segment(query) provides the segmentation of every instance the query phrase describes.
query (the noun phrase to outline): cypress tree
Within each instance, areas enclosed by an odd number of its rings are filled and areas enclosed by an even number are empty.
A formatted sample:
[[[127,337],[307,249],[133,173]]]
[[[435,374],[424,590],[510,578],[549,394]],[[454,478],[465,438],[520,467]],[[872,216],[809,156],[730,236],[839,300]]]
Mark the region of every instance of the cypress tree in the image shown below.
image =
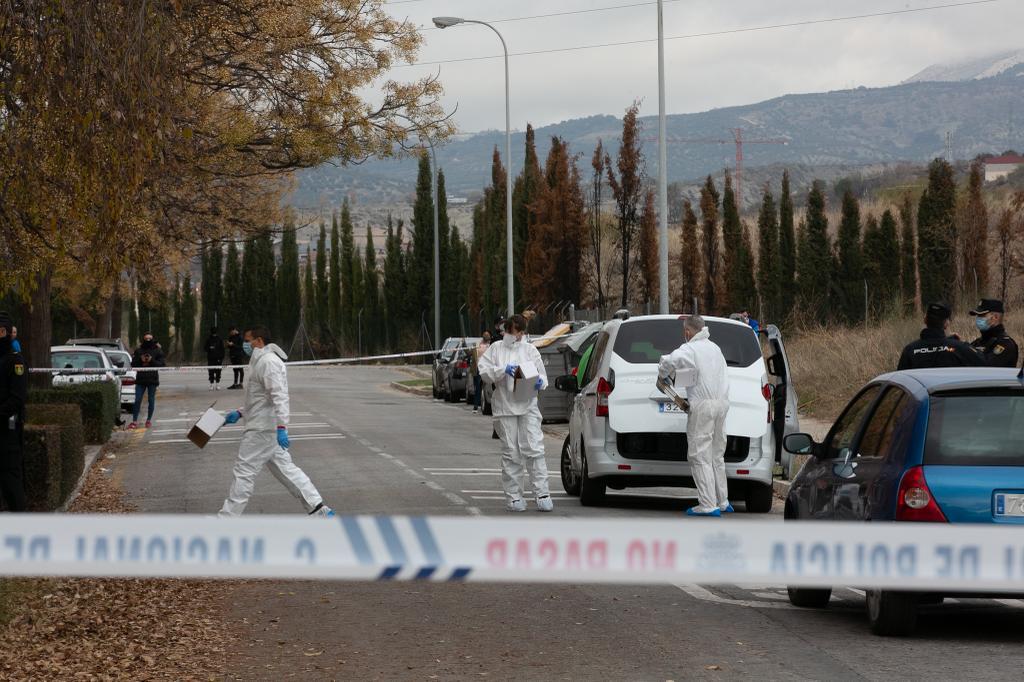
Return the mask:
[[[758,298],[758,294],[755,281],[755,266],[751,235],[749,227],[744,220],[741,224],[741,232],[736,257],[736,272],[733,291],[735,295],[733,302],[737,308],[749,310],[753,313]]]
[[[330,328],[328,294],[329,286],[327,271],[327,237],[325,224],[321,221],[317,245],[315,279],[315,316],[309,321],[311,326],[317,330],[317,336],[322,343],[328,341],[331,337]]]
[[[222,321],[224,295],[223,272],[223,251],[219,242],[212,242],[201,247],[201,295],[200,306],[201,318],[200,327],[203,333],[207,333]]]
[[[794,214],[788,169],[783,174],[779,207],[779,247],[778,254],[779,276],[778,280],[779,308],[777,312],[779,319],[786,319],[792,311],[796,296],[797,248],[797,242],[794,227]]]
[[[904,312],[911,312],[916,308],[917,280],[918,273],[916,244],[915,225],[911,196],[907,192],[899,209],[901,229],[900,252],[900,267],[901,295]]]
[[[989,283],[988,232],[989,217],[982,190],[984,180],[981,161],[975,161],[971,166],[962,220],[963,227],[960,252],[964,289],[963,295],[967,298],[979,298],[987,292]]]
[[[530,207],[537,199],[541,190],[542,174],[536,149],[534,127],[528,123],[525,135],[525,150],[523,170],[514,181],[512,202],[513,206],[514,257],[517,279],[521,281],[525,276],[524,268],[526,267],[525,255],[532,227],[530,221]],[[439,202],[442,195],[439,185]]]
[[[438,170],[438,219],[441,302],[441,330],[444,337],[458,334],[457,319],[459,303],[458,279],[459,275],[457,265],[453,260],[451,245],[452,233],[458,231],[450,223],[450,218],[447,212],[447,203],[444,172]],[[431,263],[431,282],[433,282],[433,267]]]
[[[956,193],[952,166],[942,158],[933,160],[929,166],[929,182],[920,200],[917,219],[918,231],[918,257],[921,297],[925,304],[940,300],[953,302],[955,295],[955,274],[956,259],[954,254]]]
[[[704,314],[713,314],[718,313],[721,272],[721,260],[718,229],[719,201],[719,196],[712,177],[709,174],[701,191],[700,203],[703,233],[702,237],[704,261]]]
[[[356,332],[357,336],[353,341],[358,345],[360,334],[362,339],[362,345],[356,348],[362,354],[366,347],[367,314],[366,307],[366,302],[364,294],[364,286],[362,260],[358,258],[353,261],[353,293],[354,319],[357,325]],[[362,314],[360,318],[360,311]]]
[[[433,289],[433,208],[431,167],[429,156],[425,152],[420,155],[416,189],[416,196],[413,209],[412,260],[408,266],[410,293],[413,297],[413,305],[418,317],[432,310]]]
[[[826,317],[828,310],[828,298],[831,281],[831,247],[828,232],[828,221],[825,211],[825,196],[821,181],[815,181],[808,195],[806,220],[801,230],[800,247],[798,253],[798,280],[800,303],[808,313],[816,317]]]
[[[304,281],[303,314],[306,333],[309,334],[311,330],[315,331],[316,309],[316,292],[313,273],[314,272],[313,257],[310,247],[307,244],[307,251],[305,260],[304,275]]]
[[[249,290],[256,300],[256,321],[269,327],[274,334],[279,333],[278,302],[276,290],[276,266],[273,243],[273,236],[270,230],[266,229],[255,238],[256,255],[254,259],[256,266],[255,288]]]
[[[221,326],[225,332],[232,326],[241,326],[242,293],[241,273],[237,243],[233,238],[228,243],[226,250],[223,283],[223,296],[221,320]]]
[[[859,203],[851,191],[847,189],[842,198],[842,215],[838,233],[837,246],[838,268],[836,272],[836,283],[841,297],[840,301],[842,316],[847,322],[854,323],[864,320],[864,265],[861,242],[861,227]]]
[[[366,234],[366,245],[364,255],[365,260],[363,270],[364,285],[363,286],[365,311],[364,316],[364,349],[369,355],[376,351],[381,319],[379,307],[379,295],[377,261],[377,255],[371,228],[368,224]]]
[[[333,335],[337,338],[343,338],[342,289],[341,241],[339,232],[338,217],[336,213],[332,213],[332,220],[330,242],[329,284],[328,301],[328,313],[329,325]],[[342,209],[346,214],[348,210],[347,199],[344,200]]]
[[[781,278],[779,256],[779,229],[774,200],[770,187],[766,184],[763,195],[762,204],[758,219],[759,249],[758,276],[758,285],[761,303],[761,314],[766,320],[775,318],[781,314]]]
[[[339,327],[343,342],[350,347],[354,347],[355,322],[354,293],[355,286],[354,273],[354,261],[357,257],[355,252],[354,239],[354,230],[347,198],[343,203],[341,217],[340,256],[339,260],[341,308],[340,313],[342,323]]]
[[[171,322],[173,301],[170,292],[158,289],[153,297],[154,301],[151,317],[151,326],[149,330],[153,333],[156,341],[161,344],[164,349],[171,349],[175,340],[171,333]]]
[[[884,256],[882,252],[882,232],[878,221],[874,215],[869,215],[865,221],[863,241],[863,258],[864,262],[863,275],[868,287],[869,298],[868,303],[871,313],[876,316],[881,310],[885,302],[883,291],[885,284],[882,260]]]
[[[181,291],[180,317],[176,322],[180,336],[183,360],[190,363],[193,359],[196,342],[196,312],[197,304],[191,280],[191,274],[186,272]]]
[[[702,279],[700,240],[698,220],[693,208],[691,201],[687,199],[683,203],[683,209],[680,246],[680,261],[682,269],[680,297],[680,311],[693,311],[694,299],[700,300]]]
[[[259,289],[257,264],[258,252],[255,238],[251,237],[245,241],[242,257],[240,279],[241,285],[239,289],[240,310],[241,318],[240,323],[242,327],[259,323],[261,317],[256,293]]]
[[[290,209],[285,217],[282,231],[281,248],[281,261],[276,280],[276,285],[278,316],[280,329],[273,332],[276,337],[280,338],[284,347],[290,347],[299,324],[302,301],[299,268],[299,255],[294,216]]]
[[[389,212],[387,223],[387,234],[385,246],[384,280],[383,284],[384,300],[385,335],[387,341],[390,345],[389,350],[400,348],[399,336],[404,330],[406,320],[404,306],[405,299],[404,294],[405,288],[402,258],[402,228],[400,223],[396,234],[391,216]]]
[[[139,341],[139,320],[137,306],[137,301],[135,293],[134,283],[131,288],[131,295],[128,299],[128,333],[129,345],[133,347]]]
[[[725,285],[719,296],[719,305],[725,309],[749,305],[744,299],[742,279],[743,275],[741,265],[744,259],[742,248],[742,227],[730,172],[726,171],[722,199],[722,239],[724,246],[723,256]]]
[[[879,279],[880,299],[883,310],[892,306],[898,301],[901,286],[900,273],[901,268],[897,222],[893,212],[887,209],[882,216],[880,227],[879,244],[879,255],[878,259],[880,275]]]
[[[180,276],[176,273],[171,296],[171,309],[172,321],[175,332],[175,342],[179,342],[181,337],[182,313],[182,298]],[[176,349],[170,343],[166,346],[168,355]]]

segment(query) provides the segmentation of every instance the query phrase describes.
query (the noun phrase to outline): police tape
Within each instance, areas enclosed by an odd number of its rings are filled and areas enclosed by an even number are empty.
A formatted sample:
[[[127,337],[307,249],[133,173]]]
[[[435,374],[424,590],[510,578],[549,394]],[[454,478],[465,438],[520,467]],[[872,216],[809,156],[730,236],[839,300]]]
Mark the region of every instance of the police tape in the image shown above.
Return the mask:
[[[316,360],[298,361],[285,361],[285,365],[290,368],[303,368],[398,360],[440,355],[445,349],[432,350],[415,351],[354,357],[342,357]],[[250,366],[246,364],[218,365],[185,365],[162,367],[130,368],[137,371],[172,373],[203,372],[213,370],[245,369]],[[122,374],[126,371],[115,368],[80,368],[34,367],[27,370],[31,373],[48,373],[56,376]],[[548,336],[529,337],[528,342],[533,343],[541,341],[563,339],[570,335]]]
[[[1024,527],[1004,524],[985,526],[897,523],[775,522],[742,520],[591,518],[587,519],[389,516],[346,516],[330,519],[296,516],[204,517],[181,515],[28,515],[6,515],[0,528],[0,576],[24,576],[325,579],[656,584],[766,584],[1013,593],[1024,593]]]

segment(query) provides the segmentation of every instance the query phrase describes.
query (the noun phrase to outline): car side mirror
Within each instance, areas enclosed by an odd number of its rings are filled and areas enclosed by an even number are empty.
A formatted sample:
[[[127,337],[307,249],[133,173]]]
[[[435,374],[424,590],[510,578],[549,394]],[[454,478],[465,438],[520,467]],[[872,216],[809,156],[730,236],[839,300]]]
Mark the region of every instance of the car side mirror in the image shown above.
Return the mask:
[[[557,377],[555,380],[555,388],[560,391],[571,393],[579,393],[578,380],[576,376],[571,374]]]
[[[809,434],[803,433],[797,433],[785,436],[783,443],[785,450],[791,454],[819,456],[820,447]]]

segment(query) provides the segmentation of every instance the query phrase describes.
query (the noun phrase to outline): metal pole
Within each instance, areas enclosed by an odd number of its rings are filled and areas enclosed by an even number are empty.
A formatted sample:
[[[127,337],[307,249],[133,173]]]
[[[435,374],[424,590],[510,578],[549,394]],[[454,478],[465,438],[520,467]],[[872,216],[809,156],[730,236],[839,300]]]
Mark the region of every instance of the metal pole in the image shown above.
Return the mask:
[[[667,173],[665,94],[663,10],[663,0],[658,0],[657,7],[658,53],[659,122],[659,163],[658,186],[659,244],[659,313],[669,314],[668,273],[668,238]]]
[[[430,148],[433,166],[432,181],[433,209],[433,238],[434,292],[434,339],[440,339],[440,286],[439,243],[438,168],[434,146],[430,139],[426,138]]]
[[[510,123],[510,97],[509,74],[508,51],[504,39],[499,32],[495,29],[502,43],[504,54],[505,76],[506,141],[506,215],[507,263],[507,299],[509,310],[514,310],[514,286],[513,263],[514,254],[513,245],[512,204],[512,169]]]

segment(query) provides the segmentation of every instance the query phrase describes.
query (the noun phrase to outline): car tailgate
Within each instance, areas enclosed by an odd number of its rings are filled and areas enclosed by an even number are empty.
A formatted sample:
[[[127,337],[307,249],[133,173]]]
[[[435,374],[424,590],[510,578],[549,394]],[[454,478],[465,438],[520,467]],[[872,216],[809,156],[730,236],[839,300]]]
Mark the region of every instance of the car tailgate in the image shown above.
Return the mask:
[[[614,374],[614,387],[609,397],[609,424],[612,430],[618,433],[641,432],[686,432],[686,415],[679,413],[663,413],[659,411],[659,403],[669,400],[654,387],[658,370],[657,364],[632,364],[613,358],[611,364]],[[730,409],[726,419],[726,434],[754,438],[763,436],[767,430],[768,405],[761,392],[762,369],[759,364],[746,368],[730,368]]]
[[[1005,516],[996,517],[995,503],[996,493],[1024,495],[1024,468],[1008,466],[980,466],[924,465],[924,474],[928,487],[943,513],[951,523],[991,523],[995,521],[1002,523],[1024,524],[1024,516],[1013,517]]]

